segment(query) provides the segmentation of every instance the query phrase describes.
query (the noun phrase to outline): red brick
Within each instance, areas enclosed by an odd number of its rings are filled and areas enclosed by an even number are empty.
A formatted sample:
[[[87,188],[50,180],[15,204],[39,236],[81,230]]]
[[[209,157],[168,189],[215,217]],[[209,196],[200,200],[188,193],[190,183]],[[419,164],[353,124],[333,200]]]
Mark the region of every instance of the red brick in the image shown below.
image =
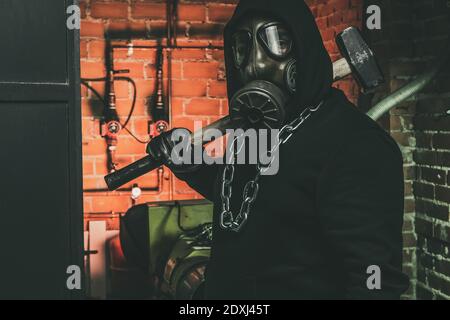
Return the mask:
[[[115,81],[114,86],[116,97],[118,99],[126,99],[130,98],[130,92],[128,83],[123,81]],[[105,95],[105,82],[92,82],[91,85],[95,90],[99,92],[102,97]]]
[[[128,18],[128,4],[119,2],[107,3],[99,2],[95,2],[91,4],[91,16],[95,18]]]
[[[172,55],[173,59],[178,60],[187,60],[200,59],[204,59],[206,54],[205,55],[205,50],[201,49],[177,49],[173,51]]]
[[[190,102],[186,104],[186,112],[185,110],[186,115],[220,115],[220,100],[216,99],[202,98],[195,98],[190,101]]]
[[[206,19],[206,9],[205,5],[193,4],[180,4],[178,8],[178,12],[179,20],[184,21],[205,21]]]
[[[330,40],[332,40],[334,44],[334,41],[336,35],[334,30],[332,29],[326,29],[321,31],[321,34],[324,42]]]
[[[217,23],[191,23],[188,32],[189,37],[193,39],[205,39],[212,40],[223,39],[223,35],[224,25]]]
[[[141,119],[134,119],[132,120],[133,124],[133,134],[137,135],[138,137],[142,137],[141,140],[146,141],[147,141],[149,132],[148,129],[149,124],[149,120],[148,118],[145,118]],[[143,148],[139,147],[138,149],[139,149],[141,153],[145,153],[145,147]]]
[[[211,97],[227,97],[227,85],[226,81],[210,81],[209,84],[208,96]]]
[[[104,98],[105,94],[105,82],[103,81],[99,82],[91,82],[89,83],[91,87],[97,91],[102,98]],[[90,97],[95,100],[97,100],[97,96],[95,96],[93,92],[90,89]]]
[[[163,38],[167,36],[167,26],[166,21],[156,21],[152,20],[150,23],[149,32],[149,37],[156,38]],[[178,30],[179,34],[183,34],[182,28],[178,28]]]
[[[129,99],[131,102],[130,88],[129,83],[125,81],[115,81],[114,86],[116,97],[118,99]]]
[[[155,189],[159,187],[160,183],[158,185],[158,170],[156,169],[147,174],[140,177],[134,180],[129,184],[124,185],[124,188],[128,188],[132,187],[133,184],[138,184],[140,188],[145,189],[143,188]],[[143,191],[143,195],[139,198],[139,202],[142,203],[149,201],[155,201],[155,196],[156,196],[155,192],[153,192]]]
[[[215,62],[183,62],[183,73],[184,78],[210,78],[217,79],[219,70],[219,63],[214,61]]]
[[[328,17],[328,25],[331,26],[337,26],[343,23],[343,16],[342,12],[334,12],[333,14]]]
[[[84,98],[88,97],[88,92],[87,88],[83,85],[81,85],[80,92],[81,97]]]
[[[173,95],[176,97],[201,97],[206,96],[206,91],[207,85],[206,80],[173,80]]]
[[[87,5],[85,1],[86,0],[82,0],[81,2],[80,0],[79,6],[81,14],[81,18],[83,19],[86,18],[86,13]]]
[[[130,208],[131,204],[131,199],[129,195],[118,196],[116,195],[110,195],[106,196],[96,196],[92,204],[92,208],[93,212],[101,213],[114,212],[126,212]]]
[[[118,142],[117,149],[117,153],[120,154],[126,155],[137,154],[145,153],[145,145],[138,142],[134,139],[130,137],[129,139],[122,139]],[[145,132],[140,132],[140,134],[144,133]]]
[[[86,40],[81,40],[80,43],[80,57],[83,58],[87,58],[88,54],[88,46],[87,46],[88,44]]]
[[[319,28],[319,30],[325,29],[328,25],[328,21],[326,17],[321,17],[317,19],[316,18],[316,23]]]
[[[159,201],[159,202],[163,201],[167,201],[172,200],[171,195],[168,191],[164,191],[166,192],[160,192],[149,195],[144,195],[139,199],[138,203],[142,203],[155,202]]]
[[[106,150],[102,150],[103,152],[102,156],[104,156],[100,159],[96,159],[95,162],[95,174],[98,176],[102,176],[102,177],[109,173],[108,171],[107,164]]]
[[[84,138],[88,138],[92,137],[92,138],[98,133],[94,131],[94,120],[92,119],[83,119],[82,122],[82,134]]]
[[[84,194],[83,201],[83,209],[85,213],[87,212],[91,212],[92,210],[92,198],[85,195]],[[85,184],[84,182],[83,180],[83,184]]]
[[[80,35],[82,37],[103,37],[104,35],[104,24],[100,22],[84,21],[81,22]]]
[[[216,122],[222,118],[224,116],[218,115],[214,115],[216,116],[209,116],[207,125],[209,125],[215,122]]]
[[[186,128],[192,131],[197,128],[194,126],[194,122],[199,122],[201,128],[206,126],[209,122],[209,119],[202,117],[198,117],[174,116],[173,119],[172,127],[179,128]]]
[[[228,99],[221,99],[221,115],[224,116],[228,115],[229,113]]]
[[[114,21],[109,24],[108,28],[108,32],[115,33],[122,35],[121,38],[126,37],[136,36],[136,34],[138,34],[143,37],[145,37],[148,33],[147,27],[145,23],[146,22],[138,22],[118,21]]]
[[[216,49],[212,50],[212,51],[211,55],[214,60],[223,61],[224,61],[224,52],[223,50]]]
[[[144,64],[143,62],[133,61],[127,61],[125,62],[121,61],[117,62],[116,60],[115,65],[115,69],[118,70],[129,70],[129,74],[126,75],[134,79],[139,78],[143,79],[144,77]]]
[[[148,98],[153,96],[155,88],[155,82],[152,78],[152,80],[136,80],[137,92],[137,97],[140,98]]]
[[[94,173],[94,161],[91,159],[83,159],[83,175],[85,176],[89,175],[93,175]]]
[[[184,115],[184,105],[185,99],[183,98],[175,98],[173,99],[172,100],[172,115],[175,116],[180,116]]]
[[[104,58],[105,54],[105,41],[103,40],[94,40],[89,42],[88,47],[89,54],[89,58]]]
[[[154,63],[155,59],[155,50],[149,49],[133,48],[131,45],[131,49],[123,48],[119,48],[115,49],[115,58],[118,59],[137,59],[141,60],[142,59],[147,61],[148,62]]]
[[[319,17],[323,16],[327,16],[333,13],[334,10],[333,7],[327,4],[321,4],[317,6],[317,14]]]
[[[207,39],[196,39],[184,38],[180,38],[177,42],[178,45],[186,47],[187,47],[206,46],[214,44],[215,45],[213,42]]]
[[[88,141],[88,142],[83,143],[82,150],[83,150],[83,154],[88,155],[104,155],[106,151],[106,145],[105,140],[101,138],[96,138],[98,139]]]
[[[235,6],[231,5],[211,4],[209,4],[208,13],[208,15],[209,21],[226,23],[230,19],[235,9]]]
[[[172,79],[181,79],[182,75],[182,62],[180,61],[174,61],[172,60],[171,80]],[[156,71],[156,67],[155,65],[150,63],[146,63],[145,68],[145,74],[147,79],[151,79],[155,80],[156,76],[157,76]],[[163,80],[167,80],[169,75],[168,72],[168,62],[166,59],[163,66]]]
[[[117,111],[121,117],[125,118],[128,116],[131,106],[132,102],[131,98],[129,99],[117,99],[116,103]],[[146,116],[147,114],[146,107],[147,109],[147,103],[146,99],[138,98],[135,104],[135,108],[133,113],[133,117],[140,116]]]
[[[103,182],[100,180],[102,180],[101,177],[84,177],[83,182],[83,189],[86,190],[97,189],[101,188]],[[89,212],[87,210],[91,211],[92,210],[92,201],[88,204],[90,205],[86,208],[84,208],[85,212]]]
[[[81,77],[84,78],[90,78],[105,77],[106,75],[105,67],[103,63],[101,62],[91,62],[81,61]]]
[[[156,77],[156,67],[154,64],[145,62],[144,67],[144,78],[147,79],[155,79]],[[164,72],[163,71],[163,75],[165,75],[168,73]]]
[[[360,22],[361,20],[360,12],[355,10],[349,10],[344,12],[343,13],[343,22],[346,23],[354,25],[357,25],[359,28],[361,24]],[[358,21],[360,23],[355,23]]]
[[[344,12],[348,10],[349,8],[349,1],[344,0],[333,0],[335,1],[331,1],[327,2],[327,4],[333,7],[335,11],[342,12]]]
[[[137,18],[143,18],[153,20],[153,19],[157,19],[164,20],[166,17],[166,4],[164,3],[134,3],[132,7],[132,17]]]
[[[179,61],[173,61],[172,59],[172,79],[180,79],[182,76],[182,65],[183,63]],[[167,78],[168,76],[168,62],[166,58],[164,65],[163,72],[164,78]],[[147,74],[148,77],[155,77],[155,73],[154,68],[152,69],[154,70]]]
[[[103,112],[103,103],[95,98],[82,98],[82,104],[81,102],[82,110],[82,114],[83,118],[101,117]]]

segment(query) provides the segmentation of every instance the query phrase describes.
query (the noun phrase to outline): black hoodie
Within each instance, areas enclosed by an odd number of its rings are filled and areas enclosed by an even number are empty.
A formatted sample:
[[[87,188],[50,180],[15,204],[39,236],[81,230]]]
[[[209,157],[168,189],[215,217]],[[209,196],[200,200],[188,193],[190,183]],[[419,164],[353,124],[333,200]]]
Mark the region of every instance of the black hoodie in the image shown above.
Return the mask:
[[[354,107],[340,90],[332,89],[332,66],[311,12],[302,0],[241,0],[233,17],[225,29],[225,52],[229,98],[242,86],[236,80],[231,53],[230,40],[235,22],[246,13],[263,12],[282,20],[291,27],[298,55],[297,94],[290,108],[292,117],[306,107],[324,100],[323,107],[308,120],[280,150],[280,170],[276,176],[262,176],[258,198],[252,208],[247,224],[239,234],[223,230],[218,226],[221,207],[220,193],[222,166],[202,166],[196,173],[177,175],[215,204],[212,253],[207,272],[206,297],[210,299],[398,299],[408,286],[408,279],[402,272],[403,176],[402,157],[397,145],[378,125]],[[241,207],[243,186],[256,174],[254,166],[237,166],[233,186],[232,209],[235,213]],[[369,267],[375,265],[381,269],[381,289],[369,290],[367,284]]]

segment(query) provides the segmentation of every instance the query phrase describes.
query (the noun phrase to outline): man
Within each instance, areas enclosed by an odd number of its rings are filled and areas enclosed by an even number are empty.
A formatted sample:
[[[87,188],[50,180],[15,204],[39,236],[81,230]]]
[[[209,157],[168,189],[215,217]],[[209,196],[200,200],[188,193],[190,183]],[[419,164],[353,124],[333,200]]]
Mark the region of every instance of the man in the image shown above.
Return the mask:
[[[240,90],[253,86],[279,97],[279,114],[285,125],[296,119],[308,108],[310,115],[279,150],[279,171],[276,175],[259,176],[257,195],[245,219],[236,220],[242,206],[244,187],[256,179],[256,165],[235,165],[233,177],[226,178],[224,165],[174,165],[170,158],[170,152],[173,147],[171,132],[164,134],[149,145],[148,152],[156,157],[166,153],[166,163],[178,176],[215,204],[214,214],[212,256],[207,270],[206,299],[398,299],[408,286],[407,277],[402,274],[403,172],[401,154],[396,144],[378,125],[356,109],[338,89],[332,89],[332,65],[310,10],[304,2],[299,0],[242,0],[224,31],[229,103],[233,107]],[[367,284],[372,266],[380,269],[381,285],[374,288]],[[224,205],[223,179],[229,179],[232,190],[230,206]],[[261,124],[264,119],[252,118],[252,122]]]

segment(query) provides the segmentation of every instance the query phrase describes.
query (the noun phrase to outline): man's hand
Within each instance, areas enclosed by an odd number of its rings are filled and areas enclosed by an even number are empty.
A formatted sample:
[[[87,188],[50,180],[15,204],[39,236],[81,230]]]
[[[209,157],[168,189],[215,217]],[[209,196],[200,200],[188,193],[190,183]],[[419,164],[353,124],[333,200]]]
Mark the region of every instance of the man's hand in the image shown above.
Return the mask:
[[[186,144],[191,133],[188,129],[182,128],[176,128],[169,131],[161,133],[161,134],[153,139],[147,146],[147,153],[157,161],[160,161],[175,173],[187,173],[192,172],[198,169],[199,165],[193,164],[193,146],[189,143],[182,148],[184,152],[189,154],[188,158],[190,161],[184,164],[179,154],[173,154],[173,150],[176,145],[180,143]]]

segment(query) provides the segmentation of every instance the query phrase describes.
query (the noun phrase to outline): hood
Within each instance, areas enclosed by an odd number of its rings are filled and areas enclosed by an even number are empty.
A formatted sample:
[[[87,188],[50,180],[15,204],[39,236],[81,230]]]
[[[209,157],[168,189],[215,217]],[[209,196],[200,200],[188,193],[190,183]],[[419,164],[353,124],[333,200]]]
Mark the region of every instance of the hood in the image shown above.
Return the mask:
[[[229,100],[244,85],[238,82],[238,71],[234,66],[231,39],[236,24],[241,17],[249,13],[259,12],[263,14],[269,15],[282,21],[290,28],[294,40],[297,56],[297,72],[296,93],[290,104],[287,108],[289,111],[288,118],[292,118],[299,112],[307,107],[316,105],[326,98],[331,89],[333,73],[331,60],[325,48],[319,31],[314,18],[309,8],[303,0],[240,0],[240,1],[231,19],[226,26],[224,32],[225,61],[226,67],[228,95]]]

